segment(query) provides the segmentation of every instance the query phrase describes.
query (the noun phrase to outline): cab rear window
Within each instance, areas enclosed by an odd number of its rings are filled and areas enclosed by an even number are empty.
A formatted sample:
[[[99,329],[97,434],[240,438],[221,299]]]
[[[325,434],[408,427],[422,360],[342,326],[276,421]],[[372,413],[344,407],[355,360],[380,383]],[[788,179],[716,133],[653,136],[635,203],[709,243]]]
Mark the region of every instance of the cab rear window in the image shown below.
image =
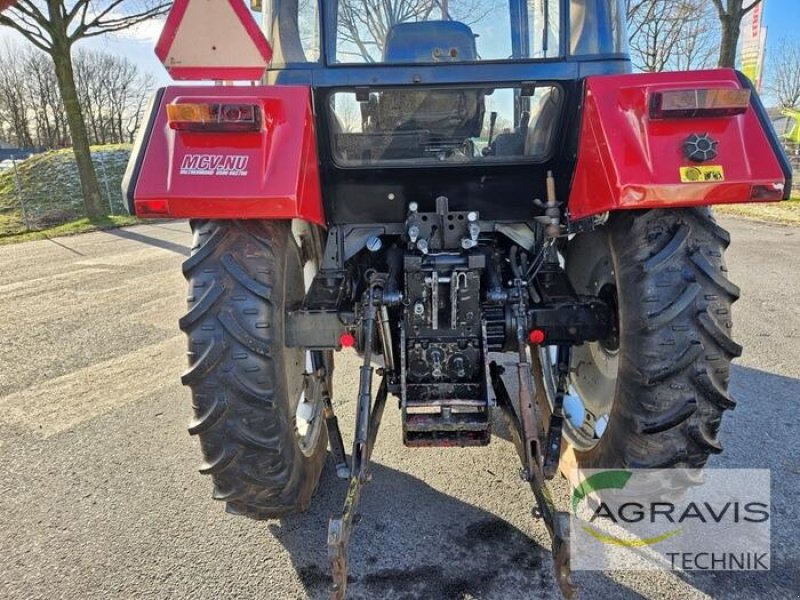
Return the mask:
[[[371,90],[366,96],[357,97],[356,92],[340,91],[332,94],[329,101],[331,137],[335,161],[342,166],[455,164],[527,161],[538,162],[546,160],[552,153],[554,138],[561,112],[562,90],[555,86],[540,86],[527,96],[518,88],[455,87]]]

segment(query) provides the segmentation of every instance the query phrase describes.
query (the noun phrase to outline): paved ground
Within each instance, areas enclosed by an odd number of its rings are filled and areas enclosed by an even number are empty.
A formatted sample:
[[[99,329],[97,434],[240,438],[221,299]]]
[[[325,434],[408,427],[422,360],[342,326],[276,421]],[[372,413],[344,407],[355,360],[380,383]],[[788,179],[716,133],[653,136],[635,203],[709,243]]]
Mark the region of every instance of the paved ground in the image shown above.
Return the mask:
[[[178,375],[184,367],[184,343],[175,325],[183,305],[184,285],[179,268],[190,240],[184,222],[0,247],[0,458],[2,465],[0,504],[0,598],[85,599],[103,598],[272,599],[326,597],[325,533],[327,517],[339,507],[344,488],[328,468],[314,508],[303,517],[261,524],[231,517],[209,499],[210,483],[193,468],[200,462],[197,444],[185,431],[191,409],[188,392],[179,385]],[[530,495],[517,477],[517,460],[510,443],[497,438],[488,449],[412,451],[402,448],[397,411],[389,406],[375,456],[375,476],[363,499],[364,517],[353,538],[352,595],[357,598],[554,598],[554,586],[543,528],[529,517]],[[773,570],[769,575],[577,574],[586,598],[791,598],[800,592],[799,524],[800,472],[800,318],[796,309],[800,291],[800,230],[725,218],[734,238],[729,261],[733,279],[743,286],[744,298],[736,307],[737,336],[747,349],[735,370],[732,387],[741,404],[723,423],[726,452],[712,464],[728,467],[770,467],[773,471]],[[352,356],[339,361],[336,393],[342,421],[351,424],[356,373]]]

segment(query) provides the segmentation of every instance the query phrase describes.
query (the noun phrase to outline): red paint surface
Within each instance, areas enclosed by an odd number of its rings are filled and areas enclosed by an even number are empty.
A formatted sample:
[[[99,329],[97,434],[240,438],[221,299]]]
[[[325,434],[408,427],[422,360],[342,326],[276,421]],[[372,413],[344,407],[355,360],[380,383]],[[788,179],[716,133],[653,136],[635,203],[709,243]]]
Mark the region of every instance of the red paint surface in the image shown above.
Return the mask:
[[[577,165],[569,201],[570,214],[575,219],[613,210],[704,205],[749,202],[754,198],[754,188],[786,183],[781,167],[753,108],[749,108],[745,114],[733,117],[653,120],[649,118],[649,96],[654,91],[720,87],[741,88],[734,70],[712,70],[708,71],[589,77],[586,82],[586,94]],[[681,183],[680,167],[697,165],[684,156],[683,143],[693,133],[708,133],[719,142],[719,157],[704,164],[723,166],[725,177],[723,182]],[[764,199],[757,192],[755,198]]]
[[[175,0],[166,20],[164,27],[155,48],[155,53],[172,77],[177,80],[186,80],[253,81],[260,80],[267,68],[244,68],[234,65],[224,67],[180,66],[174,66],[167,64],[167,59],[190,0]],[[243,2],[239,0],[227,0],[240,21],[245,32],[250,37],[266,65],[272,60],[272,49]]]
[[[207,87],[170,87],[165,91],[150,138],[147,142],[141,171],[134,192],[134,202],[138,216],[156,216],[146,208],[167,205],[169,216],[177,218],[264,219],[283,219],[298,218],[324,225],[315,129],[309,88],[300,86]],[[245,133],[172,131],[167,123],[166,104],[176,102],[261,104],[265,117],[261,132]],[[219,161],[247,159],[246,175],[181,174],[189,157],[219,157]]]
[[[15,0],[0,0],[0,12],[11,6],[11,5],[15,3]]]

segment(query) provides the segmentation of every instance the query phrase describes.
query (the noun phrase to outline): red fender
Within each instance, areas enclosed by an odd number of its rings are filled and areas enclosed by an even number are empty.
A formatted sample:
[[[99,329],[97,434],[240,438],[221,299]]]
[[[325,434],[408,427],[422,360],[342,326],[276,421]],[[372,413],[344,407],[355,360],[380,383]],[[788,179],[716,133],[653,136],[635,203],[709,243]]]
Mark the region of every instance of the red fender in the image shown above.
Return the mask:
[[[570,215],[576,219],[614,210],[688,206],[781,200],[789,193],[791,174],[786,172],[785,157],[776,140],[758,99],[754,94],[744,114],[710,118],[651,118],[650,103],[655,92],[694,89],[742,89],[743,83],[734,70],[722,69],[706,71],[587,77],[577,165],[569,200]],[[683,147],[693,134],[707,134],[718,143],[718,156],[705,163],[691,162]],[[686,168],[695,168],[688,178]]]
[[[157,217],[227,219],[301,219],[321,225],[325,223],[322,200],[314,116],[312,110],[310,88],[303,86],[266,86],[244,87],[222,86],[169,87],[161,91],[153,105],[148,126],[143,128],[131,157],[123,186],[131,208],[140,217]],[[264,121],[258,131],[237,132],[225,131],[186,131],[169,128],[166,106],[176,102],[207,104],[249,104],[261,106]]]

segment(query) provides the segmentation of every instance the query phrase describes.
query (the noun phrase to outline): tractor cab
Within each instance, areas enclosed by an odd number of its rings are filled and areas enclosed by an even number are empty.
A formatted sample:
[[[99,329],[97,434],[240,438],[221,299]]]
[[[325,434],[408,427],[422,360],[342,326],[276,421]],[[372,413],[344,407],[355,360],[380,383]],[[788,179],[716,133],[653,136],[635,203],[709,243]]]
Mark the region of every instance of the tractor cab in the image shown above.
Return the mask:
[[[273,64],[276,68],[296,68],[302,65],[321,64],[329,67],[345,65],[484,63],[574,58],[590,59],[627,53],[623,2],[619,0],[401,0],[377,3],[360,0],[333,0],[329,2],[310,0],[273,0],[265,10],[263,22],[267,37],[276,52]]]
[[[625,73],[630,70],[621,0],[410,0],[376,3],[353,0],[274,0],[262,18],[274,54],[267,78],[269,83],[310,85],[314,93],[328,215],[335,221],[353,221],[353,181],[361,182],[359,218],[403,220],[409,188],[429,171],[440,189],[457,206],[467,195],[456,190],[479,180],[488,170],[505,169],[508,175],[494,183],[470,190],[470,203],[483,202],[483,211],[492,214],[493,198],[506,194],[509,186],[543,198],[546,171],[566,175],[557,185],[566,195],[575,139],[562,136],[576,118],[580,97],[579,80],[589,74]],[[394,195],[400,201],[389,207],[382,201],[389,192],[387,186],[407,192]],[[393,175],[374,182],[375,172],[389,168]],[[530,177],[531,165],[537,165],[538,177]],[[502,209],[492,216],[503,218]],[[454,168],[443,176],[442,168]]]

